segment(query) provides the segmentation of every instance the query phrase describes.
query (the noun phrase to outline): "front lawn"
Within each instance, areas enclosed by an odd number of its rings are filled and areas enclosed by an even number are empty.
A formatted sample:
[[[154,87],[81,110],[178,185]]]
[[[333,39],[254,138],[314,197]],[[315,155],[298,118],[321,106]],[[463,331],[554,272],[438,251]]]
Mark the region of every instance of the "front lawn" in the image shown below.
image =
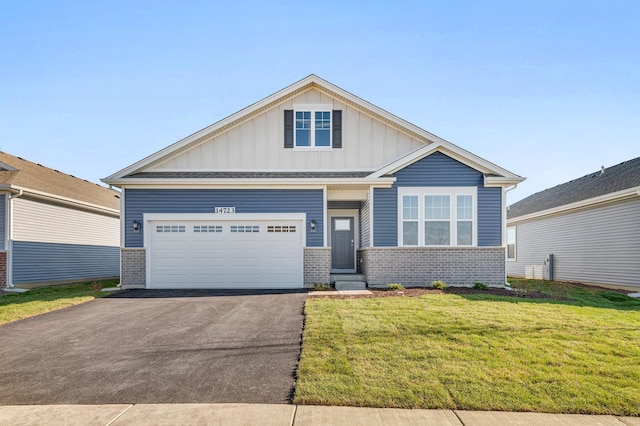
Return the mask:
[[[17,293],[5,294],[0,296],[0,324],[6,323],[41,314],[50,311],[86,302],[112,293],[105,292],[101,292],[99,288],[115,287],[119,281],[117,280],[108,280],[95,283],[85,283],[81,284],[56,286],[41,288],[22,293]]]
[[[306,321],[294,403],[386,407],[527,411],[629,415],[640,415],[640,302],[618,293],[576,288],[567,293],[574,300],[565,302],[479,294],[475,295],[430,294],[419,297],[398,297],[347,299],[310,298],[305,306]]]

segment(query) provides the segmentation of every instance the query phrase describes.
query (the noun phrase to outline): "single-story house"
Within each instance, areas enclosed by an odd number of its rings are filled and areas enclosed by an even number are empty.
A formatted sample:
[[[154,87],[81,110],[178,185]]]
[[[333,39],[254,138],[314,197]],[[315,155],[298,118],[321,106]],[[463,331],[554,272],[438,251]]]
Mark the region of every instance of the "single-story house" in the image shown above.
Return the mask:
[[[508,248],[507,271],[509,276],[563,280],[597,284],[605,284],[640,287],[640,157],[609,168],[605,168],[532,195],[508,207]]]
[[[0,151],[0,288],[25,288],[119,277],[119,192],[26,160]]]
[[[496,286],[505,285],[505,188],[522,182],[523,178],[436,136],[316,76],[311,75],[103,179],[106,183],[122,188],[121,284],[126,288],[300,288],[332,281],[332,274],[357,273],[372,287],[395,283],[411,286],[429,285],[436,279],[451,284],[472,284],[479,281]]]

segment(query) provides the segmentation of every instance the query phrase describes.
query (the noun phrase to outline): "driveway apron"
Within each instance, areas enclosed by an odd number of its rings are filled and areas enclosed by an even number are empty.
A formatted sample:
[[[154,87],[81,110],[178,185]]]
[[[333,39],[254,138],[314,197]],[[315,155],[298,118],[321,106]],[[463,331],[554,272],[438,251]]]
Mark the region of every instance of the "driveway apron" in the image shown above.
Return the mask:
[[[0,404],[107,404],[130,403],[287,403],[291,401],[300,350],[305,292],[233,291],[181,291],[129,290],[116,295],[20,321],[0,326]]]

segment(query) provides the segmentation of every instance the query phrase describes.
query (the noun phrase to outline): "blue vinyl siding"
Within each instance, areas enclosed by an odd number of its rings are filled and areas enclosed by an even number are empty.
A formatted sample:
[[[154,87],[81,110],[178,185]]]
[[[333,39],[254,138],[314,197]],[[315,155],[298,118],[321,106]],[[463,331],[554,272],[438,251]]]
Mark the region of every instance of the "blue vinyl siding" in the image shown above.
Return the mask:
[[[119,276],[120,256],[120,249],[116,247],[50,243],[15,241],[12,244],[12,260],[13,270],[12,275],[14,284],[43,282],[81,279],[95,279]]]
[[[395,173],[397,180],[392,188],[379,188],[374,190],[373,215],[374,231],[373,240],[374,246],[397,246],[397,222],[398,218],[397,205],[397,188],[414,186],[425,187],[433,186],[458,187],[473,186],[478,188],[478,246],[501,246],[501,225],[502,215],[501,188],[483,188],[484,177],[482,173],[440,152],[436,152]]]
[[[133,232],[131,223],[135,220],[142,224],[144,213],[213,213],[215,207],[236,207],[236,213],[307,213],[307,224],[312,220],[316,220],[316,232],[310,232],[307,228],[307,246],[314,247],[323,247],[324,223],[324,204],[323,191],[319,189],[263,190],[171,189],[125,189],[125,247],[143,247],[143,231]]]
[[[5,246],[6,232],[5,228],[6,226],[6,221],[7,199],[7,194],[0,194],[0,250],[5,250]]]
[[[375,188],[373,200],[373,226],[374,230],[373,241],[373,246],[379,247],[388,246],[397,246],[397,190],[395,186],[391,188]]]
[[[489,187],[491,188],[480,187],[478,190],[478,230],[477,234],[478,242],[478,246],[502,246],[502,188],[498,187]]]
[[[400,170],[393,175],[397,178],[396,186],[455,186],[459,187],[468,186],[483,186],[483,174],[440,152],[436,152]]]

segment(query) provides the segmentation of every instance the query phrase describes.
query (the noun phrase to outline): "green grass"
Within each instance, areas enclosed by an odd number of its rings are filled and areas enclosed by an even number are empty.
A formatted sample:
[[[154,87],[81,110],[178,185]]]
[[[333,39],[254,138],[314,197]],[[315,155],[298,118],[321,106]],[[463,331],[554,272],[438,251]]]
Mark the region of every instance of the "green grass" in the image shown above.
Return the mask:
[[[22,293],[5,294],[0,297],[0,324],[4,324],[51,311],[86,302],[110,294],[109,292],[94,291],[93,287],[93,283],[85,283],[81,284],[56,286],[41,288]],[[106,288],[116,286],[119,280],[108,280],[96,282]]]
[[[306,321],[294,403],[387,407],[530,411],[561,413],[578,413],[640,415],[640,302],[616,293],[575,288],[571,292],[572,302],[527,299],[486,295],[427,295],[417,298],[399,297],[360,299],[309,299],[305,307]]]

